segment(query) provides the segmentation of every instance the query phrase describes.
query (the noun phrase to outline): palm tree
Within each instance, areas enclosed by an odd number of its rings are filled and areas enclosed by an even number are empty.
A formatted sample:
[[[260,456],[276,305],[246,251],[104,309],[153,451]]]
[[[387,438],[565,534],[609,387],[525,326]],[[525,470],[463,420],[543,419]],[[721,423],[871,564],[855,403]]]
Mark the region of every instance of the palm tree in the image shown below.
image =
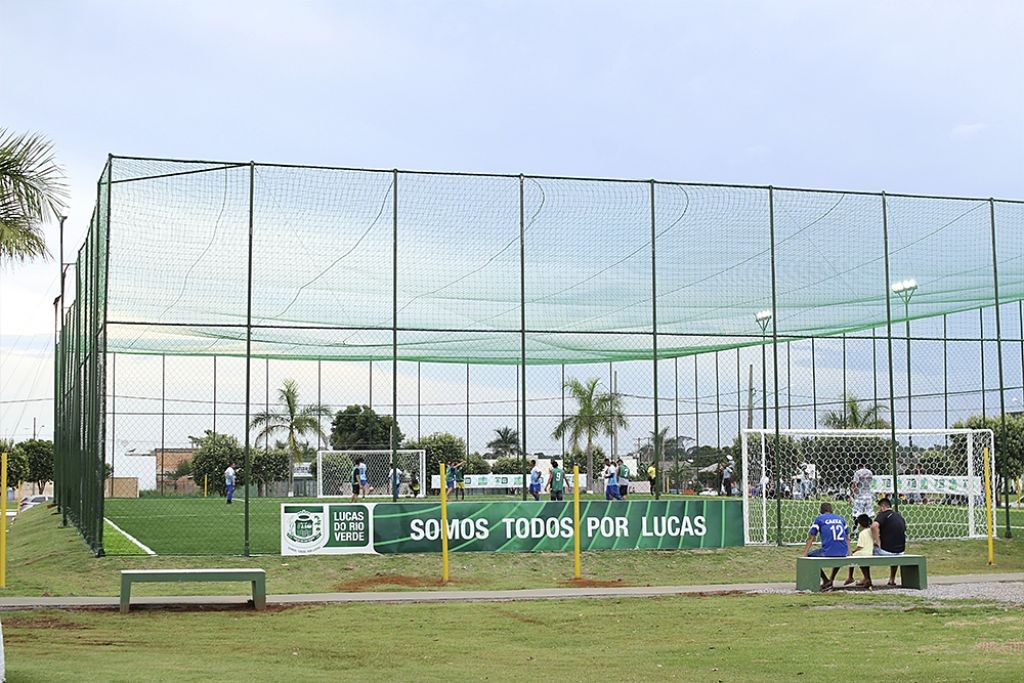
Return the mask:
[[[843,398],[844,412],[831,411],[825,414],[822,420],[822,424],[831,429],[883,429],[891,426],[880,415],[885,409],[881,406],[875,404],[868,407],[862,405],[857,397],[848,393]]]
[[[621,396],[613,393],[598,393],[600,379],[592,378],[584,383],[576,379],[570,379],[565,382],[563,389],[568,391],[577,404],[576,414],[565,418],[558,424],[553,433],[553,438],[560,439],[568,432],[574,450],[579,448],[580,440],[586,438],[585,452],[587,457],[587,489],[592,488],[594,471],[593,452],[593,440],[601,434],[610,436],[618,429],[628,428],[628,423],[622,411]]]
[[[67,193],[62,168],[56,163],[51,143],[39,135],[23,134],[17,135],[0,127],[0,266],[9,261],[23,261],[36,258],[44,258],[49,255],[39,226],[52,214],[58,215],[64,210]]]
[[[271,436],[280,432],[286,433],[285,445],[294,463],[301,461],[305,448],[299,441],[299,437],[309,435],[320,435],[325,441],[329,439],[320,426],[320,417],[330,417],[330,411],[326,406],[315,404],[299,406],[297,382],[287,378],[278,392],[279,401],[283,409],[281,412],[262,412],[253,416],[249,427],[254,430],[259,430],[256,440],[263,438],[268,442]],[[289,493],[292,489],[293,469],[289,467]]]
[[[517,430],[507,427],[503,427],[495,430],[497,437],[486,445],[497,457],[506,457],[514,455],[518,453],[520,449],[519,442],[519,435]]]

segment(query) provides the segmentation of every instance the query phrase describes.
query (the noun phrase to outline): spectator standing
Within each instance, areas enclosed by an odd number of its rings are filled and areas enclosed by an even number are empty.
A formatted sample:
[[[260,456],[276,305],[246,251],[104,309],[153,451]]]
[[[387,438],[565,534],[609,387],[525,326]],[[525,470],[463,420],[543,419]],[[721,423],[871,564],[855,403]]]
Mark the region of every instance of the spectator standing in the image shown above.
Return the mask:
[[[235,489],[236,478],[236,474],[234,466],[234,463],[230,463],[224,472],[227,504],[231,504],[233,499],[233,493]]]

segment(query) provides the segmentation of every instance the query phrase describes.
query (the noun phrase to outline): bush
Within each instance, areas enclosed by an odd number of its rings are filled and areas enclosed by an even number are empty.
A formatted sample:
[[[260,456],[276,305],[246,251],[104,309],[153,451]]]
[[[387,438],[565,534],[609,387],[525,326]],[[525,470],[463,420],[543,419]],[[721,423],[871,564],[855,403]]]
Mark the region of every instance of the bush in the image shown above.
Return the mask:
[[[491,473],[498,474],[514,475],[522,473],[523,464],[519,457],[511,456],[505,456],[497,459],[491,468]]]
[[[204,437],[189,437],[195,449],[192,461],[192,476],[195,481],[201,481],[206,475],[208,488],[219,495],[226,495],[224,472],[230,464],[234,464],[236,472],[236,486],[240,487],[245,485],[245,473],[242,468],[244,457],[243,449],[236,437],[206,430]]]

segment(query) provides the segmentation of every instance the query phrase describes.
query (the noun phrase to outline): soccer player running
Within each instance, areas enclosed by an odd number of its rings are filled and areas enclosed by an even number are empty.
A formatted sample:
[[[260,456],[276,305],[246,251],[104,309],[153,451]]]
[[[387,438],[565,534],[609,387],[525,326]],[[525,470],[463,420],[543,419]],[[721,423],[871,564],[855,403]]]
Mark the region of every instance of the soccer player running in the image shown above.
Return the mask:
[[[236,478],[236,474],[234,466],[234,463],[230,463],[224,472],[226,491],[227,504],[231,504],[233,499],[233,493],[235,489]]]
[[[546,486],[546,490],[550,491],[550,501],[560,501],[564,500],[565,478],[565,472],[559,465],[558,461],[552,459],[551,464],[550,476]]]
[[[535,458],[531,462],[531,468],[529,482],[529,492],[535,501],[539,501],[541,489],[542,473]]]
[[[852,515],[855,520],[860,514],[867,514],[870,518],[873,514],[872,486],[873,474],[865,461],[861,461],[860,468],[855,471],[851,484],[850,492],[852,505]]]
[[[848,530],[846,522],[842,517],[833,513],[832,505],[826,502],[820,505],[819,514],[815,519],[809,529],[809,534],[803,552],[806,557],[845,557],[848,553]],[[830,577],[826,577],[824,571],[820,572],[822,582],[821,589],[827,591],[832,589],[834,580],[839,568],[834,566]],[[821,548],[811,550],[816,538],[820,533],[821,539]]]
[[[611,462],[608,458],[604,460],[604,476],[606,484],[605,490],[606,496],[606,500],[622,500],[618,483],[618,468],[616,464]]]
[[[455,481],[455,495],[456,499],[465,500],[465,469],[468,461],[461,461],[453,466],[454,477]]]

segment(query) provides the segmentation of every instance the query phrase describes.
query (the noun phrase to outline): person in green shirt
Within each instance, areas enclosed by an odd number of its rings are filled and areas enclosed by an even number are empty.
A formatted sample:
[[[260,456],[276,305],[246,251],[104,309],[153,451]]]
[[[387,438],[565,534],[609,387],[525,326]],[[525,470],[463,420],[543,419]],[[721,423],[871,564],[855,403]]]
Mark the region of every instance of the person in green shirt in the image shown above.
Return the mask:
[[[618,477],[619,489],[622,499],[626,499],[628,492],[630,477],[631,475],[628,467],[621,458],[617,460],[618,468]]]
[[[465,474],[466,460],[458,463],[454,466],[455,490],[455,495],[456,499],[461,498],[464,502],[465,498]]]
[[[550,477],[548,478],[547,488],[550,492],[550,499],[553,501],[560,501],[564,500],[565,479],[565,472],[559,465],[558,461],[552,460],[551,465]]]

